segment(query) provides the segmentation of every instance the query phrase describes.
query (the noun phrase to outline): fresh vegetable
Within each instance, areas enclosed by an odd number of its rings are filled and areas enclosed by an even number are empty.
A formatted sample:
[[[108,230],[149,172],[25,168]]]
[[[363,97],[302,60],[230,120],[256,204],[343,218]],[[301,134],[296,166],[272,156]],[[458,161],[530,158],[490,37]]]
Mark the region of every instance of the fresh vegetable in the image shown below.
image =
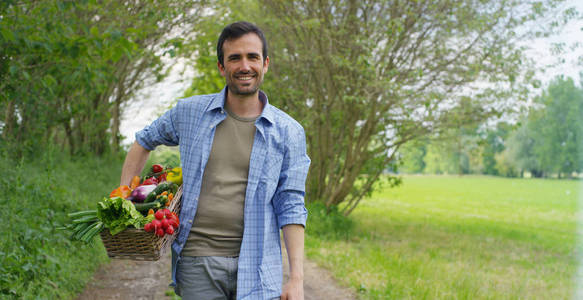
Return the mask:
[[[153,232],[155,229],[153,224],[151,223],[146,223],[148,224],[144,225],[144,230],[147,232]]]
[[[132,191],[131,195],[132,201],[139,202],[143,202],[150,193],[155,190],[157,186],[155,185],[142,185],[137,187]]]
[[[167,173],[167,180],[176,184],[179,186],[182,185],[182,171],[181,167],[176,167],[172,169]]]
[[[90,243],[93,241],[93,237],[99,233],[104,227],[104,224],[98,219],[96,210],[88,210],[68,214],[69,217],[73,219],[71,223],[60,229],[67,229],[72,231],[70,238],[73,240],[78,240],[86,243]]]
[[[164,173],[160,174],[157,178],[158,182],[163,182],[167,181],[167,173]]]
[[[165,231],[166,234],[171,235],[174,233],[174,227],[172,226],[170,226],[166,228]]]
[[[109,229],[112,235],[114,235],[122,231],[126,228],[131,225],[137,228],[142,228],[148,221],[148,219],[142,215],[139,211],[137,211],[133,203],[120,197],[115,197],[113,198],[104,198],[97,206],[97,217],[102,221],[104,226]]]
[[[158,184],[158,180],[154,177],[152,177],[145,179],[142,183],[142,185],[156,185]]]
[[[162,205],[161,203],[157,201],[152,201],[154,202],[136,203],[135,202],[134,207],[140,212],[145,213],[151,209],[156,209],[162,207]]]
[[[163,182],[159,184],[158,184],[156,188],[149,194],[148,195],[144,201],[146,203],[155,201],[158,195],[162,195],[162,193],[166,191],[170,192],[175,193],[178,187],[173,183],[171,182]],[[165,202],[161,204],[165,204]]]
[[[129,197],[130,197],[132,191],[131,191],[130,187],[126,185],[122,185],[112,191],[109,196],[111,198],[120,197],[124,199],[126,199]]]
[[[136,175],[136,176],[133,177],[130,184],[130,189],[134,190],[135,189],[139,186],[140,186],[140,177]]]
[[[158,210],[155,214],[155,218],[158,220],[163,220],[165,216],[164,212],[162,210]]]
[[[159,164],[156,164],[152,165],[152,172],[155,173],[159,173],[163,171],[165,169]]]
[[[165,208],[157,210],[155,214],[154,213],[155,218],[149,223],[143,226],[146,232],[154,232],[157,236],[162,237],[166,234],[170,235],[174,234],[176,230],[179,226],[178,216],[173,212]]]

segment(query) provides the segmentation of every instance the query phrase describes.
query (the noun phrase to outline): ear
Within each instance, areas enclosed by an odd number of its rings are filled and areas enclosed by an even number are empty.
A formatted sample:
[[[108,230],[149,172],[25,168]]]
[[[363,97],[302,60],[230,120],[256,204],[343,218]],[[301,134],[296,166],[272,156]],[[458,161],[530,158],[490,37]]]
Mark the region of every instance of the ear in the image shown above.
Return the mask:
[[[217,62],[217,66],[220,72],[221,76],[225,77],[225,70],[224,68],[218,60]]]
[[[269,65],[270,59],[269,61],[269,57],[268,55],[265,59],[264,63],[263,64],[263,72],[266,73],[267,73]]]

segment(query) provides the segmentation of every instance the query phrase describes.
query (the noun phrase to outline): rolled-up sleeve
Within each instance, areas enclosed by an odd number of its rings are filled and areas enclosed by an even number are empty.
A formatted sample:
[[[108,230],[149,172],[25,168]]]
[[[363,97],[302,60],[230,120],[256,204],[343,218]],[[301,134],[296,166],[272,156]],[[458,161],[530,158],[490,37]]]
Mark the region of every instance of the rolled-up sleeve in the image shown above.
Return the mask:
[[[290,133],[288,141],[286,144],[286,151],[284,155],[278,186],[273,199],[273,203],[279,228],[289,224],[299,224],[305,227],[307,216],[307,211],[304,204],[305,188],[306,179],[310,164],[310,159],[307,154],[305,134],[303,128],[298,126]]]
[[[137,132],[135,136],[138,143],[147,150],[154,150],[159,145],[175,146],[179,144],[179,135],[176,127],[177,123],[177,115],[178,105],[177,105],[140,131]]]

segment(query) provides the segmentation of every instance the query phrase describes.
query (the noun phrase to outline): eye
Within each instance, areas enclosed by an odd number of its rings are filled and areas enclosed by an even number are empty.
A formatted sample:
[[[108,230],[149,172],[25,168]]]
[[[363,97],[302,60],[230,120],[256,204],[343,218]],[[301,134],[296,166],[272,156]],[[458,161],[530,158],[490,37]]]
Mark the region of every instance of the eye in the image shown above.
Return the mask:
[[[240,55],[232,55],[228,57],[228,61],[235,61],[240,59]]]

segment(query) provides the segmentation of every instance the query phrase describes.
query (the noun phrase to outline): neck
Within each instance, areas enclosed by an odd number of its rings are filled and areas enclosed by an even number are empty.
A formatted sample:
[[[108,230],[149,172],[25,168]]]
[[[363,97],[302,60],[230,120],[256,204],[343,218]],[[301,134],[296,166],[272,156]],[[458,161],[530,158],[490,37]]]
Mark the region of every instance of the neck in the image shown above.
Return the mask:
[[[251,95],[237,95],[230,93],[227,88],[226,106],[230,109],[231,113],[232,112],[238,116],[246,118],[251,118],[256,117],[260,115],[263,109],[263,103],[259,99],[259,91]]]

